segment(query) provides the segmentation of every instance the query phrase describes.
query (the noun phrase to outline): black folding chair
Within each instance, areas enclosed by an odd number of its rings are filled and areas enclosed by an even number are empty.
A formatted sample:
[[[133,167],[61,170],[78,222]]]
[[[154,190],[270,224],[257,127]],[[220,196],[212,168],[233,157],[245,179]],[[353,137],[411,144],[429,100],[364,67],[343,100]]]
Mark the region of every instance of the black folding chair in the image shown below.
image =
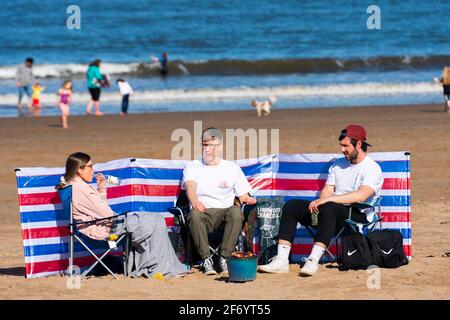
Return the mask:
[[[363,233],[364,229],[371,233],[379,223],[381,229],[382,227],[381,204],[381,197],[379,197],[373,205],[364,204],[360,203],[354,203],[348,206],[349,210],[349,217],[345,221],[334,238],[335,240],[334,242],[330,241],[329,245],[325,250],[325,254],[330,258],[331,262],[339,262],[339,251],[338,242],[340,237],[344,235],[346,231],[350,229],[351,231]],[[353,208],[364,209],[373,209],[373,213],[374,213],[372,221],[365,223],[357,223],[351,219],[351,215]],[[306,230],[313,239],[316,233],[316,228],[309,226],[305,226]],[[336,257],[330,252],[330,248],[333,243],[335,244],[336,252]]]
[[[336,260],[339,264],[339,251],[338,242],[341,237],[346,234],[346,231],[364,233],[364,232],[369,233],[375,230],[378,225],[380,230],[382,227],[381,198],[382,197],[378,197],[373,205],[358,203],[351,204],[349,207],[349,218],[345,220],[343,225],[337,234],[335,238],[336,252]],[[353,208],[364,209],[373,209],[373,217],[372,221],[365,223],[360,223],[356,222],[351,219],[351,213]]]
[[[108,239],[100,240],[93,239],[83,234],[78,230],[78,226],[82,225],[85,226],[108,220],[113,223],[117,223],[119,219],[123,219],[128,212],[126,212],[109,217],[85,222],[74,222],[72,210],[72,187],[71,185],[59,190],[59,193],[64,212],[69,218],[70,222],[68,226],[69,232],[69,275],[73,275],[74,265],[74,245],[76,240],[97,260],[86,270],[81,275],[80,280],[92,271],[96,265],[100,263],[107,271],[117,279],[116,275],[102,260],[110,253],[113,248],[108,244]],[[130,240],[131,233],[125,232],[119,236],[117,240],[114,240],[115,244],[117,247],[121,245],[124,247],[122,251],[121,257],[123,264],[123,272],[125,276],[128,276],[128,258],[131,241]],[[101,249],[105,251],[101,254],[99,258],[92,248]]]
[[[185,247],[186,257],[186,261],[193,267],[197,261],[194,258],[194,253],[192,249],[192,240],[187,222],[187,217],[190,211],[189,201],[185,190],[182,190],[179,196],[175,202],[175,206],[167,208],[167,211],[174,215],[180,228],[180,234]],[[223,235],[223,228],[219,228],[218,230],[208,234],[209,247],[210,251],[210,258],[219,257],[219,251],[221,247]],[[245,243],[245,229],[243,225],[243,229],[237,241],[236,249],[240,251],[244,251]],[[240,207],[243,213],[245,218],[250,206],[244,204]],[[244,218],[244,226],[246,222]]]

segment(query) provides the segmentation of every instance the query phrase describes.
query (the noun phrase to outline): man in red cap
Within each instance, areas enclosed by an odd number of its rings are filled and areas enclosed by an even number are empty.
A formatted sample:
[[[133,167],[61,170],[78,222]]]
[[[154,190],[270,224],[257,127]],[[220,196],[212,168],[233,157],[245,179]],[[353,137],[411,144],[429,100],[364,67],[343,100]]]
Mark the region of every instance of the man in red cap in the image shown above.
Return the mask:
[[[361,203],[373,205],[380,196],[383,180],[381,168],[376,162],[367,155],[367,147],[371,146],[366,140],[366,131],[362,126],[353,124],[342,130],[338,140],[344,157],[336,160],[329,169],[326,183],[320,194],[320,198],[313,201],[295,199],[287,201],[283,207],[282,215],[278,237],[278,250],[277,255],[269,264],[260,266],[258,270],[262,272],[275,273],[285,273],[289,271],[289,256],[292,243],[295,237],[297,224],[313,226],[312,216],[317,215],[318,221],[317,230],[312,251],[300,271],[300,276],[312,276],[317,272],[320,259],[331,240],[336,233],[343,225],[345,220],[349,218],[349,205],[356,203]],[[351,219],[358,223],[366,223],[373,221],[374,213],[373,209],[360,209],[353,207],[351,211]]]

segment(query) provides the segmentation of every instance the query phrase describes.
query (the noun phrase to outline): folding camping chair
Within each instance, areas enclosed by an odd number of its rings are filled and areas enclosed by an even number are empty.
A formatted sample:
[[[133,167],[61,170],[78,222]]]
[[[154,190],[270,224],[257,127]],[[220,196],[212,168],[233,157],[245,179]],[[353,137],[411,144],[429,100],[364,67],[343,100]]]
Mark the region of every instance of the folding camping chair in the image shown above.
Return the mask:
[[[185,246],[186,260],[193,267],[195,261],[192,253],[192,241],[187,221],[187,217],[190,211],[189,202],[185,190],[182,190],[178,198],[176,199],[174,207],[170,207],[166,210],[177,218],[179,226],[181,227],[180,233]],[[219,257],[219,251],[221,247],[223,235],[223,229],[218,230],[208,234],[210,254],[209,258]],[[242,251],[244,247],[245,239],[244,227],[237,241],[237,249]],[[248,206],[244,204],[241,209],[245,217],[245,211]]]
[[[331,242],[325,250],[325,254],[330,258],[331,262],[339,262],[338,243],[341,236],[343,236],[345,231],[349,228],[354,232],[358,232],[363,233],[364,230],[368,230],[368,232],[372,232],[379,223],[381,229],[382,228],[381,203],[381,197],[378,197],[373,205],[364,204],[360,203],[354,203],[348,206],[349,208],[349,218],[345,220],[344,224],[342,226],[339,230],[335,237],[336,257],[330,252],[330,248],[333,242]],[[372,208],[374,213],[372,221],[365,223],[357,223],[351,219],[352,208],[364,209],[368,209]],[[306,230],[313,239],[316,232],[315,228],[309,226],[305,226]]]
[[[374,231],[378,224],[380,229],[382,229],[381,201],[382,197],[378,197],[373,205],[371,205],[360,203],[356,203],[352,204],[349,208],[349,218],[345,220],[345,221],[339,232],[337,234],[335,238],[336,252],[336,261],[340,262],[339,261],[339,251],[338,242],[341,236],[345,235],[345,231],[349,229],[354,232],[364,233],[365,230],[368,233]],[[353,208],[364,209],[373,209],[373,216],[372,221],[365,223],[357,223],[351,219],[351,213]]]
[[[72,186],[68,186],[59,190],[59,193],[64,212],[69,218],[69,259],[69,275],[73,275],[74,261],[74,243],[76,239],[96,260],[90,267],[81,274],[81,279],[84,277],[99,263],[112,275],[117,279],[116,275],[102,260],[110,253],[113,248],[109,244],[108,239],[102,240],[93,239],[81,233],[78,229],[78,225],[85,225],[94,224],[100,221],[111,220],[116,223],[119,218],[126,216],[127,212],[106,218],[98,219],[86,222],[74,222],[72,211]],[[118,239],[114,241],[116,246],[123,245],[125,249],[122,251],[123,271],[125,276],[128,276],[128,260],[130,244],[130,236],[131,234],[126,232],[120,235]],[[89,244],[97,249],[102,249],[106,251],[99,257],[92,251],[94,250],[87,245]]]

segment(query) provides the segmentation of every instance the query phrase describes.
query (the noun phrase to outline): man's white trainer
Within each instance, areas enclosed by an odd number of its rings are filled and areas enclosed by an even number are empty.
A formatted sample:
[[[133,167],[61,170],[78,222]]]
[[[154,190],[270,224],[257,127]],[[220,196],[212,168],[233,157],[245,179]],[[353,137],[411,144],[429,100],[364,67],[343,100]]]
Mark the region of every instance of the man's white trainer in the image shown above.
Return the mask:
[[[300,276],[313,276],[317,271],[319,267],[318,261],[310,257],[308,258],[307,258],[305,263],[301,269],[300,272]]]
[[[289,262],[287,259],[283,259],[281,258],[277,255],[278,256],[273,257],[268,264],[258,266],[258,271],[269,273],[288,273],[289,271]]]

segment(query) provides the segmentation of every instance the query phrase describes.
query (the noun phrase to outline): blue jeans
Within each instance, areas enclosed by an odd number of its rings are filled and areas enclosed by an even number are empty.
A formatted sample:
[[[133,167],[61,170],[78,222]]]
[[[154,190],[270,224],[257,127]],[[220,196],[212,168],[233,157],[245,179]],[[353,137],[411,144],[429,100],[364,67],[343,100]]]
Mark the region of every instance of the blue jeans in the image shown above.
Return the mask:
[[[18,103],[20,104],[22,100],[24,92],[30,99],[30,85],[25,85],[27,86],[22,86],[18,87]]]
[[[129,94],[125,94],[124,96],[123,94],[122,101],[122,107],[121,105],[122,112],[126,114],[128,109],[129,101]]]

